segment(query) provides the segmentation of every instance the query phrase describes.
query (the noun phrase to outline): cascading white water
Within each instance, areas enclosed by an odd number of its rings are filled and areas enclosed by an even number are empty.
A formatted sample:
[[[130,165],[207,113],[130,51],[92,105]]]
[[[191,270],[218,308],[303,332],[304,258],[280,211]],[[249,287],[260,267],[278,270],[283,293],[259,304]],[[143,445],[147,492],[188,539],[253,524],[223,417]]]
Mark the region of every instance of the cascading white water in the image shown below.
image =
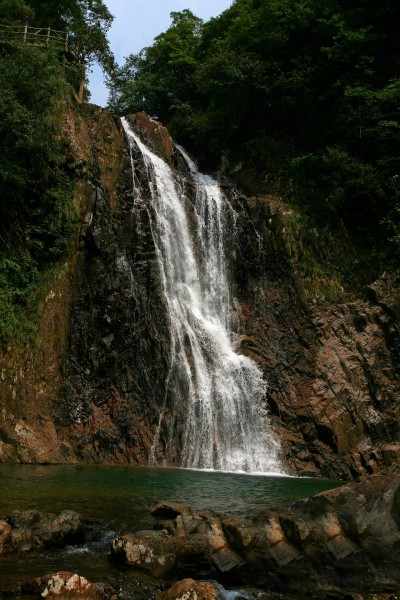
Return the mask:
[[[271,432],[268,419],[263,406],[265,387],[261,372],[255,362],[235,350],[234,335],[231,329],[231,305],[226,267],[224,242],[225,236],[224,228],[228,210],[232,216],[233,210],[223,196],[218,184],[211,177],[200,174],[188,156],[178,147],[189,167],[196,186],[195,218],[189,219],[188,200],[183,193],[177,177],[167,163],[149,150],[123,118],[123,125],[131,146],[136,145],[141,153],[148,172],[152,205],[149,213],[170,322],[171,350],[171,362],[159,424],[153,444],[153,452],[158,443],[168,397],[172,397],[176,406],[184,407],[185,423],[178,422],[177,409],[169,417],[169,427],[165,450],[165,461],[168,465],[169,451],[175,446],[176,436],[181,437],[180,467],[252,472],[282,472],[277,458],[278,445]]]

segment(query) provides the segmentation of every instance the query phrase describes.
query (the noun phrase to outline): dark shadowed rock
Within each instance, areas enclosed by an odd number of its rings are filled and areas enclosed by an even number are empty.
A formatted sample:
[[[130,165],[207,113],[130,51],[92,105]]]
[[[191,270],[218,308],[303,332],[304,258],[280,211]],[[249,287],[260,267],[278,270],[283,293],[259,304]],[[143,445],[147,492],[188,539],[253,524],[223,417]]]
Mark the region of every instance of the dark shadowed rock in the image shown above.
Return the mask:
[[[22,553],[41,548],[64,547],[68,545],[83,543],[86,538],[85,527],[80,515],[73,511],[65,510],[58,515],[41,513],[35,509],[26,511],[15,511],[9,515],[5,521],[0,521],[0,554],[15,553]]]
[[[173,519],[180,515],[188,515],[191,511],[190,507],[186,505],[181,504],[172,502],[159,501],[150,511],[153,516],[158,517],[169,519]]]
[[[361,595],[372,590],[384,594],[400,586],[400,559],[399,502],[400,466],[394,466],[384,475],[372,475],[356,483],[351,483],[297,502],[285,510],[263,513],[252,519],[233,515],[221,521],[213,511],[188,511],[186,517],[195,527],[185,527],[182,513],[170,522],[169,531],[140,532],[135,536],[124,536],[113,541],[113,554],[123,556],[124,563],[145,568],[156,574],[159,567],[157,558],[168,556],[169,575],[177,577],[188,575],[225,579],[265,587],[276,593],[302,594],[311,587],[324,597],[344,599],[346,594],[358,590]]]

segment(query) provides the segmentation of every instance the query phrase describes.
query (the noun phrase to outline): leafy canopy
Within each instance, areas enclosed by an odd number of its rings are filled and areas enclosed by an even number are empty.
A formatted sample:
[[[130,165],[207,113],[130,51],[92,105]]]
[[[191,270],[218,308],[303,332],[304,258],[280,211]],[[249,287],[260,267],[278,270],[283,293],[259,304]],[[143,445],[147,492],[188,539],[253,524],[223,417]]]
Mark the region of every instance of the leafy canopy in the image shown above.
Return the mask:
[[[240,162],[253,172],[265,188],[284,194],[287,199],[301,204],[310,215],[328,222],[341,220],[355,239],[397,261],[400,257],[400,209],[399,108],[400,3],[396,0],[264,0],[235,0],[230,8],[204,25],[189,12],[174,13],[172,26],[156,39],[153,45],[128,58],[126,64],[110,78],[111,108],[118,113],[141,109],[155,111],[176,136],[206,162],[215,167],[221,158],[233,168]]]
[[[57,2],[50,0],[0,0],[0,19],[3,24],[12,25],[30,24],[36,27],[46,27],[69,32],[74,50],[74,59],[64,64],[59,53],[52,47],[44,49],[21,44],[18,40],[0,44],[0,136],[1,142],[0,165],[0,343],[4,343],[20,327],[21,315],[35,314],[36,291],[39,283],[59,260],[63,259],[76,226],[77,215],[73,199],[75,169],[72,156],[62,128],[62,120],[66,102],[74,97],[74,90],[83,74],[82,63],[97,60],[107,69],[112,70],[113,61],[105,34],[112,23],[112,16],[101,0],[64,0]]]

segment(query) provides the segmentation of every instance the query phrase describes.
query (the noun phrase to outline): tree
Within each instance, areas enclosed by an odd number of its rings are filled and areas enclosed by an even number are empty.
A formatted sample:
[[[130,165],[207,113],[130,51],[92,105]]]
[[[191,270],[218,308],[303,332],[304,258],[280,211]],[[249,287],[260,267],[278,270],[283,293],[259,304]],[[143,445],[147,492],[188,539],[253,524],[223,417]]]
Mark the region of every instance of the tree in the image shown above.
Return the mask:
[[[174,13],[172,27],[156,38],[153,45],[132,56],[111,80],[111,107],[119,112],[141,109],[156,111],[173,133],[204,160],[217,162],[223,154],[226,162],[247,164],[271,190],[276,189],[290,201],[300,203],[305,211],[329,222],[334,219],[343,221],[351,234],[362,243],[387,245],[388,236],[398,245],[400,202],[398,193],[400,130],[398,109],[400,101],[399,69],[400,39],[398,32],[400,4],[395,0],[256,0],[235,0],[228,10],[203,25],[195,21],[191,12]]]
[[[110,28],[114,18],[102,0],[62,0],[58,3],[51,0],[24,0],[34,13],[34,24],[39,27],[50,27],[57,30],[68,31],[75,55],[79,62],[89,64],[96,60],[107,71],[113,67],[113,57],[107,39],[107,33]]]
[[[171,12],[172,24],[166,32],[156,37],[153,45],[143,49],[140,53],[131,55],[127,59],[125,65],[114,70],[111,75],[108,82],[110,93],[109,105],[115,112],[124,113],[140,110],[157,113],[162,119],[167,120],[171,106],[178,97],[181,102],[185,99],[185,93],[191,91],[191,79],[197,68],[197,52],[201,40],[202,20],[195,16],[191,11],[186,9],[183,12]]]
[[[2,142],[0,157],[0,341],[5,341],[18,326],[21,310],[30,300],[31,294],[41,274],[62,257],[66,249],[75,226],[76,215],[73,203],[73,181],[61,127],[62,105],[65,97],[71,93],[58,55],[49,50],[16,44],[1,44],[0,49],[0,135]]]
[[[25,0],[0,0],[0,20],[4,22],[9,24],[14,23],[24,24],[32,22],[34,18],[34,10],[23,1]]]

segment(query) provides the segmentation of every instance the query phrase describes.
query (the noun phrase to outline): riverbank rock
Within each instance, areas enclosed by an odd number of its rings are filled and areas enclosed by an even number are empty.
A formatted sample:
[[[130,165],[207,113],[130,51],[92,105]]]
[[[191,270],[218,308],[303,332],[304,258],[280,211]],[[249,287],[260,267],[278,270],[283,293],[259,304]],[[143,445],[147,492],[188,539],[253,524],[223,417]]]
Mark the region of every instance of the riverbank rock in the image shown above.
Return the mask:
[[[152,515],[156,517],[160,517],[168,519],[170,518],[174,518],[180,515],[185,515],[190,514],[191,510],[189,506],[180,504],[178,503],[161,501],[156,503],[150,511]]]
[[[117,595],[114,589],[110,585],[103,583],[91,583],[84,577],[76,573],[65,571],[61,571],[57,573],[38,578],[21,585],[18,591],[23,594],[31,596],[34,598],[44,598],[47,600],[117,600]]]
[[[143,531],[136,534],[136,536],[125,535],[112,541],[112,557],[114,561],[119,562],[147,570],[156,577],[164,577],[170,574],[173,569],[176,558],[174,551],[173,538],[165,531]]]
[[[41,594],[42,598],[46,598],[48,600],[62,600],[65,598],[78,598],[82,600],[97,600],[98,596],[97,595],[96,586],[83,577],[70,572],[59,572],[51,577],[47,583],[45,590]]]
[[[36,510],[29,510],[25,511],[15,511],[0,521],[0,554],[17,553],[23,553],[42,548],[62,548],[68,545],[82,544],[86,538],[85,528],[81,516],[73,511],[68,510],[62,511],[59,515],[42,513]]]
[[[199,582],[189,578],[178,582],[175,584],[168,590],[164,592],[159,596],[158,600],[222,600],[222,596],[219,594],[218,589],[214,583],[210,582]]]
[[[217,579],[247,584],[255,584],[277,593],[302,594],[310,590],[310,586],[324,597],[341,598],[343,593],[361,595],[365,592],[379,594],[391,593],[400,588],[400,466],[394,466],[384,475],[372,475],[356,483],[351,483],[295,503],[288,509],[263,513],[252,519],[235,515],[222,520],[211,511],[188,511],[162,523],[163,530],[124,536],[113,541],[113,554],[123,556],[125,563],[146,569],[156,574],[155,564],[161,556],[168,555],[168,570],[163,572],[171,577],[188,576]],[[181,598],[179,586],[170,593],[178,595],[164,598]],[[160,527],[161,523],[157,522],[154,527]]]
[[[127,534],[113,540],[111,554],[113,560],[144,569],[159,577],[194,574],[198,576],[206,576],[215,573],[225,576],[232,575],[243,566],[244,562],[237,552],[231,548],[225,535],[221,519],[211,511],[205,511],[193,512],[189,507],[173,503],[159,502],[151,512],[156,516],[177,515],[169,520],[156,522],[155,527],[162,528],[155,531],[145,531],[139,532],[134,535]]]

